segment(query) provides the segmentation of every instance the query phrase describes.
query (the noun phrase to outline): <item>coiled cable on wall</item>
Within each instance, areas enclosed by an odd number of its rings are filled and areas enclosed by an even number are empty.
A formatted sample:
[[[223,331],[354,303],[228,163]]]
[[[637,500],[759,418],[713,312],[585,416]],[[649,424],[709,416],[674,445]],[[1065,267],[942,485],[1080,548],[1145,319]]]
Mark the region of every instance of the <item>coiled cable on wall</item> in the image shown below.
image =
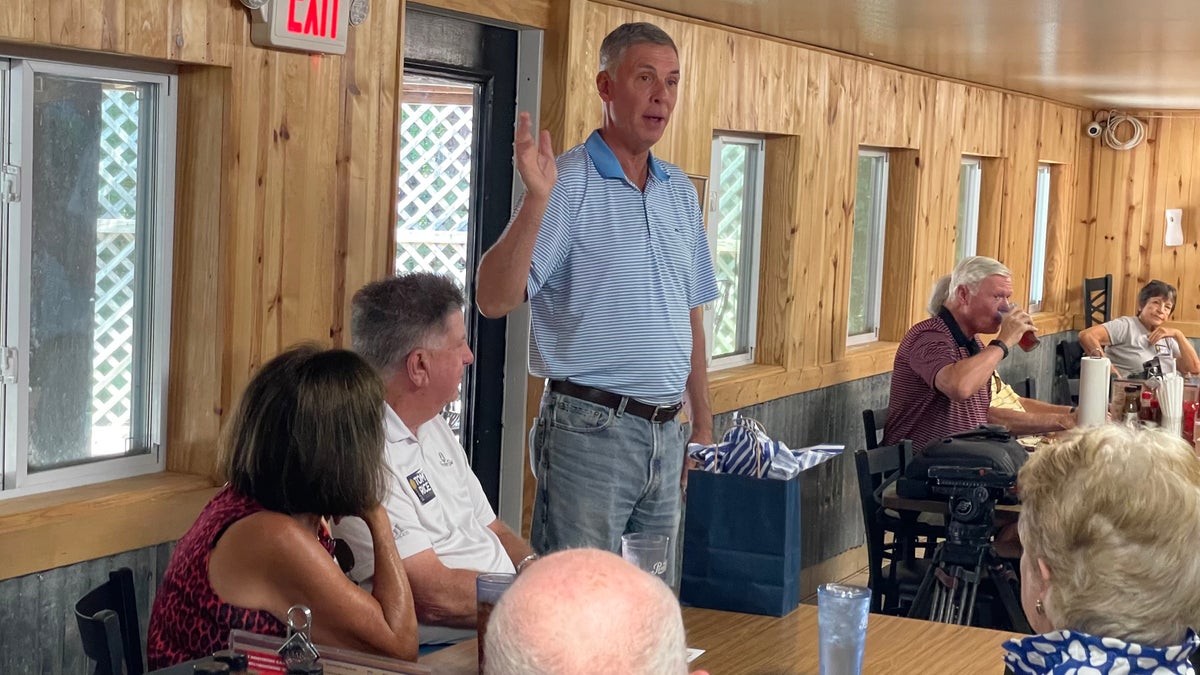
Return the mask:
[[[1105,123],[1102,139],[1107,146],[1115,150],[1129,150],[1140,144],[1145,136],[1145,126],[1140,120],[1133,116],[1115,111],[1111,111]],[[1122,141],[1117,134],[1117,129],[1123,124],[1128,124],[1131,131],[1128,139]]]

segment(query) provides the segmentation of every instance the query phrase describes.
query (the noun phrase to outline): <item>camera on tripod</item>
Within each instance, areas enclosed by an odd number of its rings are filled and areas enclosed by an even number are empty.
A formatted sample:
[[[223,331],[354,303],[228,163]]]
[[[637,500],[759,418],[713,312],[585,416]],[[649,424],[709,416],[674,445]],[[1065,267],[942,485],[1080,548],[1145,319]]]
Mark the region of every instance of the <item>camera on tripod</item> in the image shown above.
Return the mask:
[[[931,466],[927,474],[927,487],[931,494],[949,497],[949,514],[952,521],[964,524],[982,524],[991,525],[996,502],[1015,500],[1016,490],[1016,476],[1000,472],[989,467]]]

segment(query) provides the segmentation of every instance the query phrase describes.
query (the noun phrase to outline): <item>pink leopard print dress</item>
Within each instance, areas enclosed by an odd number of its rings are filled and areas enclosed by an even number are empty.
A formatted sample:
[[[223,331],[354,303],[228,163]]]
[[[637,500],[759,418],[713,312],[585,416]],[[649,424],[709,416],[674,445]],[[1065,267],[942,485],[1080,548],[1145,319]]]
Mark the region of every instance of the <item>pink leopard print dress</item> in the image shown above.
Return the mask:
[[[261,505],[226,486],[211,499],[187,533],[178,542],[155,598],[149,625],[147,647],[148,666],[151,671],[206,656],[227,647],[230,630],[237,629],[283,637],[287,627],[269,612],[242,608],[222,602],[213,590],[207,577],[210,552],[226,529],[236,521],[263,510]],[[332,556],[334,542],[326,531],[318,539]]]

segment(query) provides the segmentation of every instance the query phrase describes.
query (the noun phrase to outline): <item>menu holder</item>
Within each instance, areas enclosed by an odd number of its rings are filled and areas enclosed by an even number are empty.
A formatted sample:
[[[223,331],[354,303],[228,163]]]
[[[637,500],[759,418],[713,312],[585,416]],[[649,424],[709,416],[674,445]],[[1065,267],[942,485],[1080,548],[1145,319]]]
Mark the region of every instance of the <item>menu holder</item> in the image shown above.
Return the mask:
[[[342,648],[337,648],[317,644],[325,675],[432,675],[432,669],[419,664]],[[229,637],[230,648],[247,654],[250,668],[263,675],[286,675],[286,668],[276,651],[285,641],[281,638],[238,630],[232,630]]]

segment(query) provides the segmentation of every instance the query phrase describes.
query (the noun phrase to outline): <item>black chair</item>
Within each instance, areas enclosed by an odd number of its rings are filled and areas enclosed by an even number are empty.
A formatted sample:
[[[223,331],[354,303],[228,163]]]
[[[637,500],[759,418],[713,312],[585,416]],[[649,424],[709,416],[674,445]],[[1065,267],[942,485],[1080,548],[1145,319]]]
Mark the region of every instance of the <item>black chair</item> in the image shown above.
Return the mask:
[[[1102,323],[1110,321],[1110,304],[1112,281],[1112,274],[1107,274],[1102,277],[1084,279],[1083,286],[1084,315],[1085,327],[1089,327],[1096,323]]]
[[[90,591],[75,604],[75,614],[85,654],[97,663],[93,675],[143,675],[144,670],[138,613],[131,569],[126,566],[110,572],[108,581]]]
[[[879,447],[883,437],[883,432],[887,422],[888,412],[888,407],[877,409],[863,409],[862,414],[866,445],[866,449],[874,449]]]
[[[911,603],[930,564],[931,560],[915,558],[914,549],[921,545],[916,540],[923,534],[928,545],[932,545],[933,532],[931,527],[917,522],[915,513],[898,514],[883,508],[880,501],[883,490],[897,476],[902,474],[912,454],[911,441],[906,440],[897,445],[860,450],[855,453],[855,460],[867,547],[869,583],[871,590],[871,611],[876,613],[903,614]]]
[[[1028,377],[1017,383],[1014,389],[1020,397],[1031,399],[1036,399],[1036,382],[1033,377]]]
[[[1081,361],[1083,354],[1082,348],[1077,340],[1065,340],[1056,345],[1056,360],[1053,404],[1073,406],[1078,405],[1078,398]]]

